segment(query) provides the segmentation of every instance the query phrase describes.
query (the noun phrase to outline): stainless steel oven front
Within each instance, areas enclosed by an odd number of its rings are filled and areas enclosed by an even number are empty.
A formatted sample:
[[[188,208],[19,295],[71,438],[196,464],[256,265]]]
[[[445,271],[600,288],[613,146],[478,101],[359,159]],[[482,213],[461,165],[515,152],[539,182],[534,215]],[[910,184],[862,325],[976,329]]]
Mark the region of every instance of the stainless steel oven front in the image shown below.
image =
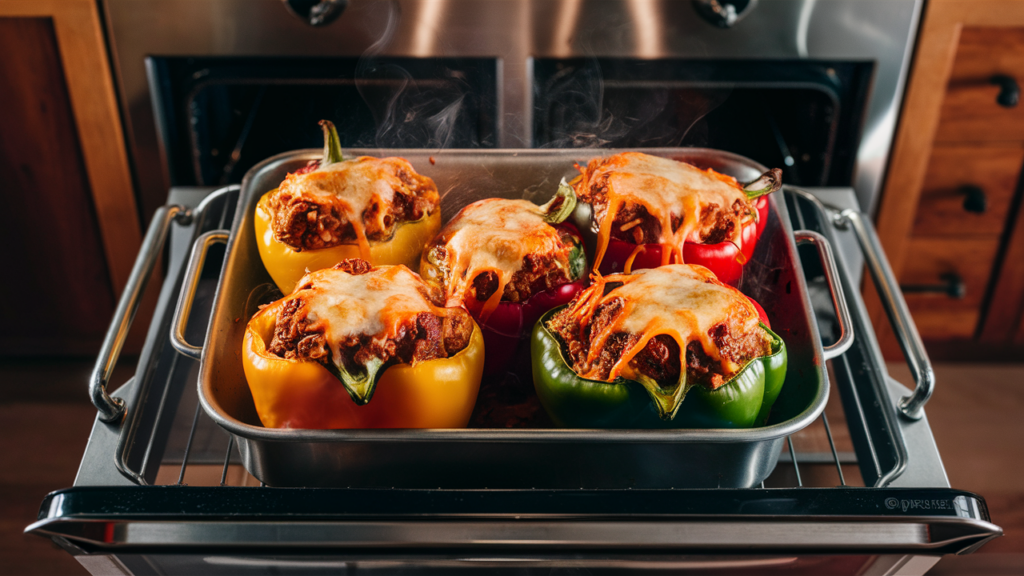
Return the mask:
[[[358,110],[365,118],[349,123],[346,147],[617,147],[690,145],[724,149],[785,169],[789,184],[853,187],[865,212],[873,213],[886,165],[923,0],[487,0],[210,0],[103,0],[104,11],[141,206],[147,218],[162,203],[169,185],[215,185],[238,182],[249,166],[279,152],[315,146],[318,132],[281,118],[308,120],[292,108],[340,116]],[[272,123],[270,144],[260,145],[262,123]],[[450,133],[452,117],[462,123]],[[301,99],[291,98],[303,86]]]
[[[143,216],[154,218],[92,379],[93,399],[100,410],[74,486],[48,495],[30,532],[50,538],[95,574],[242,573],[664,573],[923,574],[945,553],[970,553],[1002,532],[990,522],[982,497],[950,488],[923,409],[935,380],[870,224],[895,125],[922,0],[576,0],[554,1],[471,0],[103,0],[104,11]],[[763,164],[783,167],[788,188],[779,199],[795,229],[820,233],[836,250],[836,273],[850,311],[853,345],[826,365],[830,391],[824,411],[804,430],[787,435],[773,473],[750,488],[545,487],[285,488],[264,486],[246,471],[235,440],[199,406],[199,362],[174,350],[170,331],[180,293],[194,291],[183,340],[203,343],[225,258],[216,241],[235,218],[240,180],[250,167],[279,152],[316,146],[317,127],[304,125],[322,116],[336,121],[347,146],[427,149],[709,146],[743,154]],[[167,272],[135,377],[124,383],[106,382],[139,294],[165,243]],[[911,390],[889,378],[858,292],[863,264],[876,277],[917,379]],[[823,266],[811,245],[798,251],[819,331],[827,344],[840,333]]]

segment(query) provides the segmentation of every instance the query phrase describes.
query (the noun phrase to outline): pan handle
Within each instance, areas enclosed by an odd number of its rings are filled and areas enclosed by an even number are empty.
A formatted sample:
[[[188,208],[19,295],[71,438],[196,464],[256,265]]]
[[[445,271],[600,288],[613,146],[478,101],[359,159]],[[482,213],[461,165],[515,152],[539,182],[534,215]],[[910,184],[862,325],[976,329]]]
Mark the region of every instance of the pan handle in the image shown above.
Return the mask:
[[[838,321],[840,334],[836,342],[823,348],[824,360],[830,360],[845,353],[853,344],[854,334],[852,328],[852,321],[839,277],[838,270],[831,247],[827,239],[817,232],[804,230],[794,231],[794,236],[797,244],[813,244],[817,249]]]
[[[148,228],[141,247],[105,337],[90,378],[89,388],[91,400],[99,412],[99,417],[103,422],[112,423],[120,421],[125,413],[124,400],[109,395],[107,388],[111,376],[146,287],[161,254],[173,222],[186,226],[192,222],[192,213],[188,208],[178,205],[167,205],[157,209]]]
[[[201,272],[210,247],[216,243],[227,243],[229,236],[229,232],[225,230],[214,230],[202,234],[194,243],[183,280],[179,297],[171,325],[170,341],[172,345],[179,353],[197,360],[201,359],[203,348],[189,343],[185,337],[185,331],[193,303]]]
[[[935,386],[935,375],[929,358],[901,291],[872,224],[862,213],[856,210],[846,209],[837,214],[834,221],[837,226],[843,227],[848,224],[854,232],[862,249],[867,267],[872,276],[876,288],[916,383],[913,393],[901,399],[898,404],[900,411],[907,417],[916,421],[923,416],[923,408],[931,396]]]

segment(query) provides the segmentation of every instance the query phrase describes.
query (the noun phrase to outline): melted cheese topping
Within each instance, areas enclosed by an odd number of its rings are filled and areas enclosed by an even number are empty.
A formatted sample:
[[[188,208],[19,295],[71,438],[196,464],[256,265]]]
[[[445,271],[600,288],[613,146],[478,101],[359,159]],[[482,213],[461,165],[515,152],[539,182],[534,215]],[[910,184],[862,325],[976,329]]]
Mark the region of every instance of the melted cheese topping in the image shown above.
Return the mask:
[[[305,196],[320,199],[337,207],[346,220],[352,224],[361,258],[370,260],[369,243],[366,236],[366,225],[362,215],[373,205],[380,206],[373,215],[377,229],[387,229],[383,219],[390,214],[395,190],[408,190],[409,186],[397,175],[401,170],[409,174],[417,174],[405,159],[395,157],[381,158],[363,156],[354,159],[341,161],[306,173],[288,175],[277,191],[278,196],[300,197]]]
[[[685,350],[691,341],[699,341],[706,354],[712,359],[722,364],[725,373],[733,373],[742,367],[722,355],[708,333],[715,325],[726,323],[732,329],[746,332],[758,329],[759,317],[756,308],[741,292],[719,282],[713,273],[704,267],[679,264],[637,271],[629,275],[614,274],[600,279],[580,297],[573,311],[584,326],[599,306],[616,299],[622,299],[622,309],[612,322],[599,333],[593,336],[586,365],[593,367],[607,339],[614,333],[639,334],[640,340],[614,364],[606,381],[612,382],[617,376],[631,377],[632,372],[628,364],[647,344],[651,338],[664,334],[674,339],[680,347],[681,370],[686,371]],[[624,283],[604,295],[604,283]],[[595,368],[580,376],[597,379]]]
[[[400,336],[399,331],[402,326],[414,321],[419,313],[428,312],[438,316],[446,316],[448,311],[431,303],[423,294],[430,289],[421,278],[403,265],[376,267],[366,274],[354,275],[335,268],[316,271],[306,275],[299,281],[298,288],[288,299],[301,298],[308,312],[307,319],[323,327],[329,347],[336,356],[340,348],[339,343],[349,338],[366,335],[382,339],[394,339]],[[334,363],[341,362],[337,356]]]
[[[462,304],[473,281],[479,274],[490,271],[498,276],[498,288],[483,306],[480,317],[486,318],[497,307],[506,286],[514,274],[522,268],[523,258],[530,254],[548,254],[560,251],[563,247],[558,229],[544,221],[544,214],[538,206],[527,200],[486,199],[468,205],[445,226],[438,239],[445,247],[447,255],[446,265],[450,273],[447,283],[447,306],[458,306]]]
[[[700,216],[702,208],[710,204],[717,204],[721,210],[730,210],[736,200],[748,203],[745,191],[735,179],[709,169],[703,170],[689,164],[636,152],[625,152],[606,158],[593,159],[584,171],[579,190],[586,190],[607,177],[607,210],[600,224],[597,253],[594,264],[595,269],[599,266],[610,239],[612,226],[619,210],[624,206],[634,204],[643,205],[651,216],[660,222],[661,232],[658,243],[662,245],[662,264],[668,264],[674,254],[677,262],[682,263],[682,246],[685,241],[700,242]],[[735,226],[730,241],[738,245],[741,240],[742,226]],[[682,220],[680,227],[673,234],[672,217]]]

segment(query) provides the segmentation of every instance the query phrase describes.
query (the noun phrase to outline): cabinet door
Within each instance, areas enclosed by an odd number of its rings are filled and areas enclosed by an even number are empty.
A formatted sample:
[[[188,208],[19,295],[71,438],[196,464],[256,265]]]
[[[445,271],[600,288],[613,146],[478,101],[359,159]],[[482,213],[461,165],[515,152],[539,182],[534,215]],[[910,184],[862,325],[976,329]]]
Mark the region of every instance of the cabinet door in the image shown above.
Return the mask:
[[[1024,28],[1016,26],[967,26],[961,30],[954,62],[942,107],[936,142],[947,143],[1015,141],[1024,140],[1024,115],[1019,104],[1013,105],[1005,98],[1011,98],[1016,84],[1019,99],[1019,90],[1024,79]],[[1002,76],[1002,83],[992,81]]]
[[[114,309],[114,296],[83,164],[51,20],[42,18],[0,18],[0,86],[6,87],[0,91],[0,173],[4,174],[3,195],[5,217],[0,236],[7,281],[0,283],[3,325],[17,329],[4,331],[0,344],[4,354],[86,353],[97,347]]]
[[[963,278],[967,296],[961,301],[942,296],[912,294],[907,299],[923,337],[938,361],[979,357],[993,348],[985,344],[986,334],[1003,334],[1002,338],[1014,339],[1020,316],[1020,302],[1011,302],[1010,294],[1024,292],[1024,270],[1013,280],[1017,262],[1024,261],[1024,232],[1017,253],[1008,239],[1021,202],[1019,183],[1024,147],[1024,104],[1003,98],[1024,83],[1024,2],[1005,0],[930,0],[926,6],[877,220],[878,234],[898,279],[921,288],[942,284],[935,275],[956,272]],[[887,359],[903,359],[871,282],[865,284],[864,298]],[[971,186],[985,195],[985,210],[966,209],[968,191]],[[936,258],[918,258],[924,247]],[[995,76],[1006,77],[994,83]]]
[[[112,317],[116,296],[126,281],[140,243],[140,226],[97,6],[93,0],[5,0],[0,3],[0,138],[4,225],[0,229],[5,283],[0,284],[0,320],[5,328],[0,338],[0,356],[20,355],[94,354]]]
[[[1002,235],[1012,208],[1024,161],[1024,145],[999,146],[989,145],[943,145],[934,147],[928,166],[912,231],[912,237],[969,237],[984,236],[997,238]]]
[[[1008,231],[1008,237],[1000,263],[996,270],[994,285],[979,335],[980,341],[988,346],[1006,349],[1024,349],[1024,209],[1018,208],[1018,212]]]

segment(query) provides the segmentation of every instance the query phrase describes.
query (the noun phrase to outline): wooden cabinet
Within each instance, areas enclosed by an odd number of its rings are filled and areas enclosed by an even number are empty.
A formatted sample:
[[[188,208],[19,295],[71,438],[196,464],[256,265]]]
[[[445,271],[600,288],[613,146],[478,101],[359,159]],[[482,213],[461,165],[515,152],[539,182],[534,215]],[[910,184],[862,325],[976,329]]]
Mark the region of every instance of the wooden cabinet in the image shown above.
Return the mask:
[[[117,103],[97,3],[93,0],[0,0],[0,143],[0,167],[3,173],[4,224],[0,229],[5,281],[0,285],[0,319],[5,329],[0,337],[0,356],[95,354],[113,313],[115,300],[127,280],[140,243],[140,227]]]
[[[908,245],[911,255],[899,277],[902,285],[908,288],[915,286],[941,285],[954,275],[963,283],[963,297],[951,297],[947,294],[924,294],[904,293],[907,303],[922,336],[931,339],[972,338],[981,316],[988,281],[996,259],[999,246],[999,238],[951,237],[914,237]]]
[[[995,26],[988,22],[975,24],[973,20],[976,15],[965,15],[956,48],[955,57],[942,105],[936,143],[1016,141],[1024,140],[1024,117],[1019,106],[1006,107],[997,102],[1001,89],[992,79],[1001,75],[1024,83],[1024,23],[1009,20]],[[929,6],[928,11],[942,11],[946,9],[941,1]],[[1016,0],[994,3],[1006,5],[1020,3]]]
[[[920,332],[935,361],[1014,358],[1024,350],[1024,216],[1021,210],[1021,177],[1024,166],[1024,104],[1018,95],[1024,82],[1024,0],[932,0],[927,4],[877,221],[878,231]],[[887,358],[902,358],[875,292],[869,285],[864,296]],[[958,290],[940,291],[953,283],[962,289]]]
[[[954,145],[937,145],[933,148],[920,196],[911,234],[913,238],[939,236],[987,236],[998,237],[1003,231],[1015,197],[1018,182],[1024,162],[1024,146],[982,146],[958,144]]]

